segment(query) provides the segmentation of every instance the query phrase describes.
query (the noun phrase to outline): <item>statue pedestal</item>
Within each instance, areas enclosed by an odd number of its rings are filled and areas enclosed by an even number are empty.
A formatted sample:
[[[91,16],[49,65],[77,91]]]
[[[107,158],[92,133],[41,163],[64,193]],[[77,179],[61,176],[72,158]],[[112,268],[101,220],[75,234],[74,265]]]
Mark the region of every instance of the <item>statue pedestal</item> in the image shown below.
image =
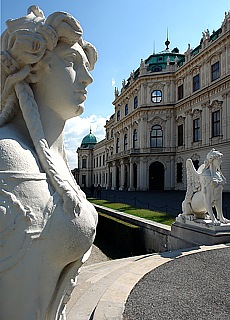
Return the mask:
[[[188,218],[190,217],[179,216],[176,221],[172,226],[171,231],[171,235],[184,240],[190,242],[195,245],[211,245],[225,243],[230,243],[230,223],[226,224],[221,223],[220,225],[213,225],[211,220],[198,219],[194,220]]]

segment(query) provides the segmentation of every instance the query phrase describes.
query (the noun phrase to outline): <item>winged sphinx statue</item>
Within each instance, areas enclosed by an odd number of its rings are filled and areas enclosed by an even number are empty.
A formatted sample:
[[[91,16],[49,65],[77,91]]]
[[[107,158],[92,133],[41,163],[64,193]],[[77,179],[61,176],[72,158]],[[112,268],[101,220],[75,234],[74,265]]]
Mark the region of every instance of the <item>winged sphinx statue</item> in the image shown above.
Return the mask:
[[[203,219],[211,219],[211,224],[216,225],[225,224],[230,222],[224,217],[222,209],[222,193],[226,179],[223,174],[220,167],[222,160],[223,154],[213,148],[207,155],[205,160],[203,164],[196,170],[191,159],[187,159],[186,163],[187,177],[187,190],[184,201],[182,203],[182,214],[178,215],[177,221],[185,220],[190,218],[190,220]],[[213,208],[215,208],[216,213],[215,214]]]

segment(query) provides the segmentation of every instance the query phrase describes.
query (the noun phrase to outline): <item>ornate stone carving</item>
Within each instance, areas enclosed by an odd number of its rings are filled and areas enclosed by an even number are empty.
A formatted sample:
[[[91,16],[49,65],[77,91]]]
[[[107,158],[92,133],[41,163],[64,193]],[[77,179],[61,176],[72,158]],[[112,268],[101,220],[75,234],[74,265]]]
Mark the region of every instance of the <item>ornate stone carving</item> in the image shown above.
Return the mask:
[[[184,82],[184,77],[180,77],[177,81],[176,83],[178,87],[179,86],[182,85]]]
[[[224,32],[226,32],[229,28],[230,30],[230,11],[226,12],[225,13],[225,17],[223,22],[222,23],[222,27]]]
[[[203,164],[196,170],[191,159],[186,160],[187,176],[187,190],[185,198],[182,204],[182,213],[177,217],[177,221],[182,222],[186,222],[186,220],[193,220],[196,222],[201,222],[205,220],[211,219],[210,224],[217,225],[230,223],[230,221],[224,218],[222,210],[222,193],[226,180],[220,168],[223,154],[213,148],[208,154]],[[217,218],[214,213],[212,207],[215,207],[217,214]]]
[[[178,116],[176,120],[178,126],[185,123],[185,117],[181,116]]]
[[[82,264],[89,255],[94,238],[97,221],[97,214],[94,208],[86,199],[85,195],[75,181],[68,167],[63,146],[63,131],[66,119],[82,114],[87,93],[86,88],[93,80],[88,70],[92,70],[97,59],[96,49],[89,43],[82,39],[82,30],[78,21],[69,14],[61,12],[53,13],[46,19],[42,11],[35,5],[29,8],[27,17],[6,21],[7,29],[2,36],[2,111],[0,115],[0,210],[1,244],[0,264],[2,293],[1,298],[0,318],[4,320],[13,319],[64,319],[65,305],[76,282],[75,278]]]
[[[213,100],[209,107],[213,113],[214,110],[215,111],[220,110],[222,107],[223,101],[214,100],[214,102]]]
[[[201,118],[202,112],[202,110],[196,109],[194,109],[191,113],[191,117],[193,120],[197,118]]]
[[[195,76],[199,74],[200,72],[200,66],[198,65],[199,66],[195,66],[192,70],[191,68],[190,74],[193,76]]]

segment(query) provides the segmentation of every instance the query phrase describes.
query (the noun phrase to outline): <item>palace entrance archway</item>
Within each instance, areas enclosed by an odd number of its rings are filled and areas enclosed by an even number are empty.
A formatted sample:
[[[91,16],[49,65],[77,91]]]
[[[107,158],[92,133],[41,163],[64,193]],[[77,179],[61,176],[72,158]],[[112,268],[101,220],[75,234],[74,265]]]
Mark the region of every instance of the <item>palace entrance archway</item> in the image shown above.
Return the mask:
[[[156,161],[152,163],[149,168],[149,190],[164,190],[164,166],[161,162],[157,161]]]

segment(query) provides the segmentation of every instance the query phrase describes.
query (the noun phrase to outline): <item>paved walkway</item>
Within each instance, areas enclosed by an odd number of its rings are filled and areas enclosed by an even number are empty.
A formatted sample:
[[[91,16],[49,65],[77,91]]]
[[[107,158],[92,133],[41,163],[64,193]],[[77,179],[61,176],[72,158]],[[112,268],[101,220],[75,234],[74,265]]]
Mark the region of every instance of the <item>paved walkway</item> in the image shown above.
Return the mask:
[[[67,305],[67,320],[116,320],[120,319],[129,320],[174,319],[179,320],[186,319],[191,320],[195,319],[224,320],[230,319],[229,269],[230,261],[230,245],[217,245],[215,246],[204,246],[187,250],[181,250],[159,254],[151,254],[110,261],[84,266],[79,276],[77,285]]]

